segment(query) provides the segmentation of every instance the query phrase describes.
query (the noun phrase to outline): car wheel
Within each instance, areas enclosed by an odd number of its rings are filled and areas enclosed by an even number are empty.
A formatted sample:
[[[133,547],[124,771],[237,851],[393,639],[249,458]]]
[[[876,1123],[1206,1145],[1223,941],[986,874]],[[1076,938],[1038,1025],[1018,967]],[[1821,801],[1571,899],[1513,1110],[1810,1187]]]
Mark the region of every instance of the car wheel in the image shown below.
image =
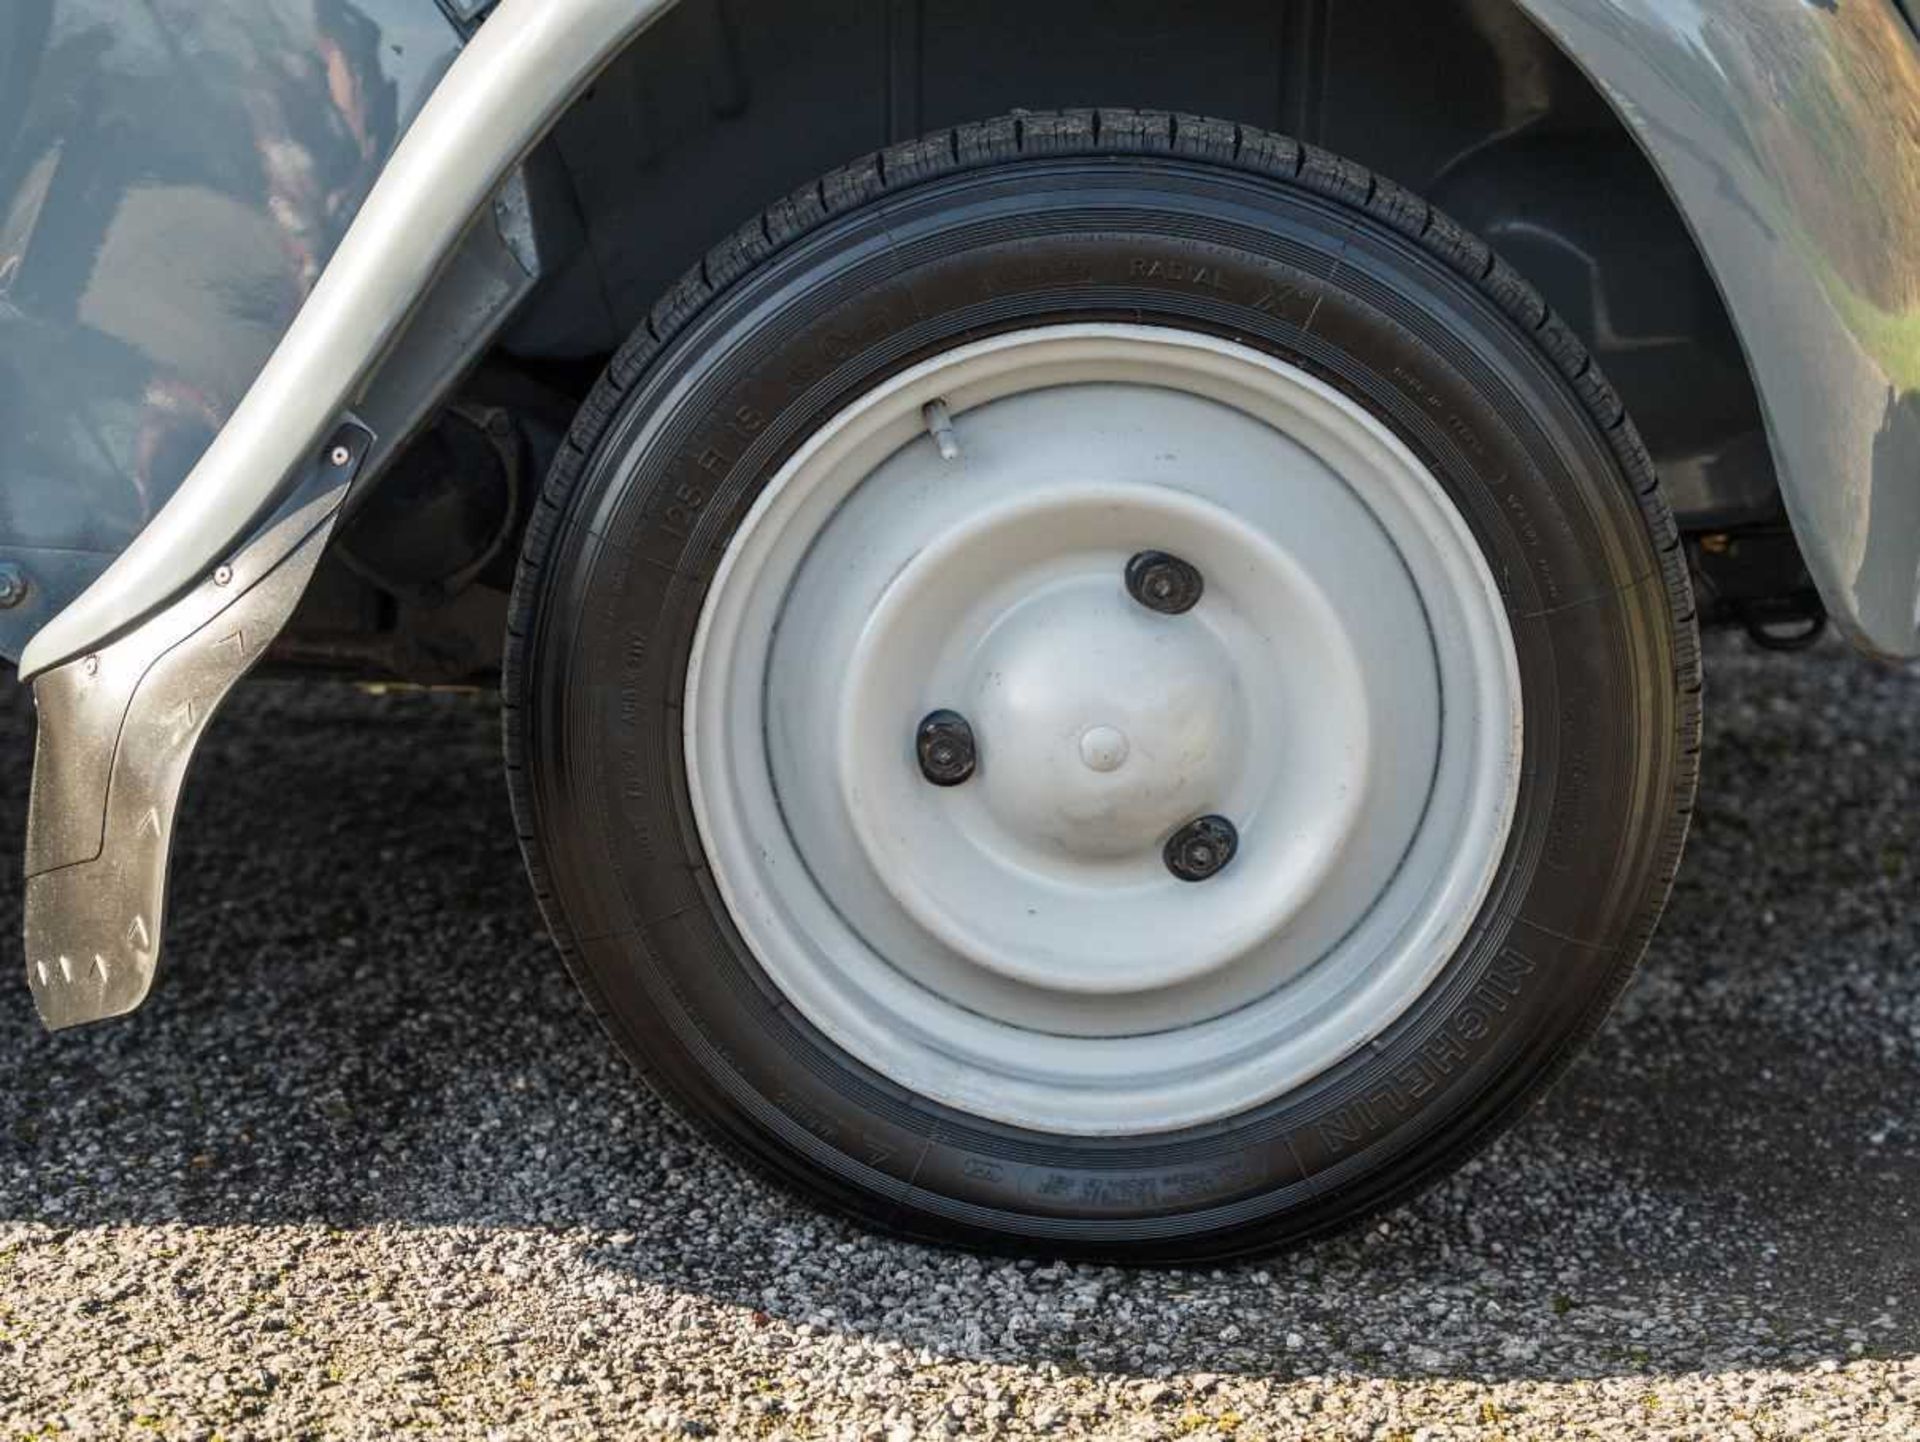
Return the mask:
[[[1278,1246],[1355,1219],[1455,1164],[1517,1114],[1595,1028],[1646,944],[1677,865],[1697,768],[1698,658],[1685,564],[1639,437],[1574,337],[1515,273],[1423,201],[1345,161],[1252,128],[1165,114],[1105,111],[1006,117],[889,149],[799,190],[718,246],[657,307],[585,404],[531,524],[513,609],[506,682],[510,778],[532,877],[560,948],[621,1046],[658,1089],[743,1159],[827,1205],[898,1233],[967,1245],[1138,1261],[1214,1259]]]

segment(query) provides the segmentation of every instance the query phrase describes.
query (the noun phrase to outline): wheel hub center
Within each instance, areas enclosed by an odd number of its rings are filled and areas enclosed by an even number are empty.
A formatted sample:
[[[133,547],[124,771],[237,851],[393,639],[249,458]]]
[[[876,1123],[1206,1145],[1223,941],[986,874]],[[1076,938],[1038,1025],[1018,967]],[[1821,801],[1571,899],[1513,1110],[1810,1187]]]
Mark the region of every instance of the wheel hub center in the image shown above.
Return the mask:
[[[1205,625],[1192,617],[1158,617],[1130,601],[1108,573],[1048,589],[1011,609],[980,647],[969,704],[982,749],[981,783],[989,813],[1008,833],[1031,846],[1081,859],[1116,858],[1154,851],[1174,828],[1216,804],[1239,769],[1245,730],[1240,688],[1230,656]]]
[[[1114,726],[1101,725],[1090,728],[1081,735],[1079,746],[1082,761],[1090,770],[1109,774],[1124,765],[1130,752],[1130,744],[1124,732]]]

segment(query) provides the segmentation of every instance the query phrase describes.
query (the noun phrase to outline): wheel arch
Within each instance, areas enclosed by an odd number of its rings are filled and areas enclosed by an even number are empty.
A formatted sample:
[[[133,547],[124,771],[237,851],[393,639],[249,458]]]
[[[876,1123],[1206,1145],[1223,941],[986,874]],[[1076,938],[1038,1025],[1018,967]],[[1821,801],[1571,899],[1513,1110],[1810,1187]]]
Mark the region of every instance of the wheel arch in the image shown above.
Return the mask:
[[[557,126],[543,152],[571,181],[573,247],[507,336],[525,355],[562,356],[611,352],[710,245],[775,198],[860,154],[989,114],[1117,105],[1227,118],[1293,136],[1354,160],[1436,203],[1525,272],[1605,366],[1648,440],[1677,512],[1703,525],[1731,525],[1777,514],[1780,494],[1749,369],[1697,244],[1658,174],[1609,100],[1514,0],[1379,0],[1359,26],[1327,0],[1202,0],[1170,22],[1161,5],[1064,0],[1039,8],[995,0],[956,8],[916,2],[877,7],[840,0],[745,15],[714,0],[685,0],[629,48]]]
[[[1604,367],[1643,431],[1684,529],[1715,531],[1787,521],[1827,609],[1856,644],[1885,655],[1920,655],[1920,361],[1920,250],[1903,219],[1920,206],[1920,169],[1909,138],[1920,125],[1920,45],[1893,0],[1829,8],[1785,0],[1683,6],[1642,0],[1380,0],[1363,18],[1329,0],[1210,0],[1177,13],[1149,3],[896,2],[882,7],[824,4],[750,12],[712,0],[681,0],[569,112],[550,143],[573,179],[601,310],[589,317],[535,304],[515,341],[580,346],[597,324],[611,348],[711,241],[789,186],[888,142],[1004,109],[1126,104],[1218,115],[1277,129],[1352,158],[1426,196],[1493,244],[1544,293]],[[651,235],[656,245],[615,255],[601,234]]]
[[[1395,113],[1381,97],[1429,96],[1415,121],[1445,119],[1449,63],[1408,36],[1466,39],[1499,58],[1500,99],[1537,118],[1561,113],[1566,55],[1591,77],[1615,141],[1625,128],[1648,154],[1715,279],[1684,342],[1709,333],[1722,294],[1769,444],[1745,457],[1709,457],[1709,473],[1777,465],[1787,508],[1827,605],[1857,642],[1890,656],[1920,653],[1920,420],[1907,381],[1908,331],[1920,315],[1920,248],[1907,235],[1903,199],[1920,181],[1906,138],[1920,123],[1920,46],[1889,0],[1831,8],[1774,0],[1727,8],[1672,7],[1657,0],[1449,0],[1440,6],[1389,0],[1397,29],[1370,7],[1366,30],[1394,41],[1362,52],[1414,57],[1391,91],[1372,83],[1350,115],[1357,136],[1391,134]],[[103,577],[33,638],[22,658],[23,676],[68,659],[168,602],[250,528],[399,335],[478,210],[513,166],[548,131],[561,148],[624,68],[666,53],[678,83],[706,87],[705,105],[724,121],[747,105],[744,38],[799,11],[771,9],[738,26],[715,0],[504,0],[429,101],[280,347],[189,479]],[[1063,52],[1006,41],[968,63],[954,45],[988,10],[898,3],[877,8],[883,76],[869,116],[874,141],[937,116],[923,77],[961,75],[986,88]],[[1343,33],[1327,0],[1239,6],[1220,0],[1220,10],[1278,28],[1278,67],[1263,81],[1285,127],[1376,157],[1334,132]],[[1503,145],[1568,138],[1553,126],[1504,124],[1456,154],[1438,196]],[[1186,56],[1193,11],[1149,34],[1155,66],[1194,84]],[[648,158],[665,171],[692,153],[657,121],[670,111],[657,88],[623,102],[670,147]],[[1200,75],[1192,109],[1230,111],[1220,85],[1255,83],[1243,55],[1236,69]],[[801,17],[817,26],[811,52],[837,56],[858,40],[826,5]],[[789,88],[811,75],[809,53],[788,53],[780,69]],[[1602,361],[1619,376],[1601,321],[1588,325]],[[1105,7],[1107,28],[1118,14],[1165,15],[1163,6]],[[1583,235],[1573,238],[1570,287],[1580,284]],[[1535,21],[1554,39],[1551,48],[1525,43]],[[713,65],[686,64],[687,46],[703,46]],[[1736,370],[1727,391],[1734,412],[1744,405]],[[546,311],[537,298],[512,343]],[[610,261],[603,246],[593,260],[604,282]],[[1139,96],[1187,109],[1188,97]],[[828,113],[855,112],[840,93]],[[1097,51],[1101,27],[1080,37]],[[1629,159],[1620,175],[1646,179]],[[616,58],[607,82],[586,88]],[[1550,297],[1561,285],[1535,274]]]

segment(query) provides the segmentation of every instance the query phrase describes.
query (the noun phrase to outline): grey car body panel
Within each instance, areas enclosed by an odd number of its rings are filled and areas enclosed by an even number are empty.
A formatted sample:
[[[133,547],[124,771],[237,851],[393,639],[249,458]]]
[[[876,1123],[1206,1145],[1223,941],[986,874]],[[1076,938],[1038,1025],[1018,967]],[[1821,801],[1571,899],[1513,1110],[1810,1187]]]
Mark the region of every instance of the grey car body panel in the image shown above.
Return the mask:
[[[0,555],[30,577],[25,604],[0,611],[0,655],[17,659],[29,636],[96,579],[162,509],[224,424],[304,302],[406,128],[459,51],[461,36],[432,0],[207,0],[130,5],[123,0],[6,0],[0,7]],[[237,535],[250,517],[228,522]]]
[[[165,604],[218,561],[273,503],[397,338],[474,221],[525,154],[558,118],[567,104],[619,50],[671,4],[671,0],[506,0],[462,51],[404,134],[304,304],[241,400],[181,485],[135,539],[94,583],[32,637],[19,660],[23,677],[72,658]]]
[[[1605,91],[1650,154],[1689,223],[1724,296],[1752,368],[1787,507],[1804,556],[1830,613],[1856,643],[1890,657],[1920,656],[1920,231],[1920,49],[1904,16],[1886,0],[1838,5],[1794,0],[1519,0]]]

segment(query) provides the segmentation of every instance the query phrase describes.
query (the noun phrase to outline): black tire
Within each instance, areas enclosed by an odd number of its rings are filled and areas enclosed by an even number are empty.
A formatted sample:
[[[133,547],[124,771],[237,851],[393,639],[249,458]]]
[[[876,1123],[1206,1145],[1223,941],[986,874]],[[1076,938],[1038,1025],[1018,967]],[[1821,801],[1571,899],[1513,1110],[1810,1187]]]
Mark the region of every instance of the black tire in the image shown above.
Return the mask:
[[[915,1239],[1135,1262],[1214,1259],[1272,1249],[1353,1221],[1453,1167],[1521,1113],[1599,1024],[1657,924],[1682,848],[1697,773],[1700,682],[1689,582],[1674,526],[1635,428],[1577,340],[1514,270],[1417,197],[1347,161],[1255,129],[1186,116],[1110,110],[1018,115],[944,132],[870,156],[779,202],[721,243],[658,304],[583,407],[530,525],[512,610],[505,683],[509,775],[531,876],[561,951],[615,1038],[646,1079],[740,1158],[834,1209]],[[1268,1106],[1192,1131],[1131,1139],[1043,1136],[966,1116],[907,1093],[836,1047],[786,1006],[737,936],[706,870],[687,795],[678,704],[704,587],[757,492],[799,441],[856,393],[957,341],[1046,321],[1116,317],[1205,329],[1270,351],[1338,386],[1395,429],[1440,478],[1490,559],[1517,635],[1527,732],[1519,811],[1496,885],[1473,932],[1435,985],[1371,1047]],[[751,446],[732,423],[753,415]]]

